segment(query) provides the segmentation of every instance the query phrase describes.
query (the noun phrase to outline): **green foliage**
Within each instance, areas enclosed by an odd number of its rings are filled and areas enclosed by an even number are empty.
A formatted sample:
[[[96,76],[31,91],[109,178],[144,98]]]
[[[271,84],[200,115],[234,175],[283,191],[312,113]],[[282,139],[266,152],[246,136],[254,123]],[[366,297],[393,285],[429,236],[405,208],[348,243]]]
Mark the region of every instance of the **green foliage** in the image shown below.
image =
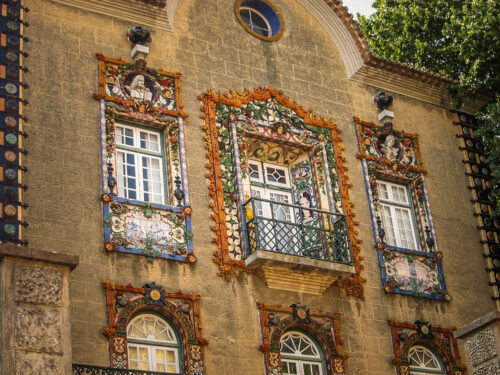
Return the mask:
[[[491,102],[477,115],[488,161],[492,173],[493,197],[500,203],[500,146],[499,113],[500,82],[498,75],[500,68],[500,59],[498,55],[500,48],[500,23],[499,14],[500,6],[497,0],[375,0],[373,7],[378,11],[368,18],[358,14],[360,26],[373,52],[381,57],[408,64],[418,69],[435,72],[454,81],[447,88],[459,107],[466,98],[473,99],[479,95],[491,97]],[[500,217],[499,203],[495,216]]]
[[[497,91],[500,83],[497,74],[500,68],[498,53],[500,49],[499,33],[500,27],[499,6],[496,0],[375,0],[373,7],[378,11],[369,17],[359,16],[359,24],[373,52],[382,57],[409,64],[417,68],[438,73],[457,82],[453,89],[455,94],[484,92],[491,93]]]

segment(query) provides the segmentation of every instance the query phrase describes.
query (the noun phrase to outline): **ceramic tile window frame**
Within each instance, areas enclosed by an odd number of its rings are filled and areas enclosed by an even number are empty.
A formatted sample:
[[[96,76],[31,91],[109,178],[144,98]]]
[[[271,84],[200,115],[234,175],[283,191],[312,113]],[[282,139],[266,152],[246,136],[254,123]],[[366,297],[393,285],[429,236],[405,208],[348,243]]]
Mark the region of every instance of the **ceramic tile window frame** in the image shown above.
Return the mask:
[[[196,372],[201,375],[205,374],[204,361],[204,351],[208,341],[202,337],[199,301],[201,297],[200,293],[190,294],[184,293],[180,291],[174,292],[167,291],[162,287],[153,283],[147,284],[141,287],[117,284],[106,280],[102,282],[106,292],[106,301],[108,324],[103,330],[103,335],[109,338],[110,352],[110,368],[128,369],[127,330],[128,323],[137,315],[143,313],[152,313],[157,314],[167,320],[179,336],[182,365],[184,372],[191,374]]]
[[[104,222],[104,248],[109,252],[115,251],[146,256],[150,261],[160,258],[189,263],[196,263],[196,258],[193,253],[192,230],[183,120],[189,115],[183,111],[180,73],[172,73],[157,69],[146,68],[144,60],[139,60],[134,64],[128,63],[120,59],[110,58],[98,53],[97,57],[99,70],[99,90],[93,97],[99,101],[101,137],[102,181],[102,195]],[[163,144],[164,152],[162,156],[164,161],[165,196],[170,198],[169,204],[159,204],[137,201],[117,196],[117,186],[111,187],[109,183],[110,178],[117,182],[116,163],[115,122],[121,122],[130,126],[147,128],[160,131],[164,140]],[[133,220],[134,216],[143,220],[159,223],[168,227],[169,235],[161,238],[161,243],[152,241],[146,233],[146,238],[139,238],[129,241],[129,237],[124,237],[112,228],[126,229],[126,220]],[[146,76],[151,89],[154,85],[155,94],[150,101],[133,98],[125,91],[125,81],[130,74]],[[180,189],[184,192],[183,204],[176,204],[175,194],[174,171],[180,178]],[[170,93],[162,97],[165,102],[160,102],[158,91]]]
[[[312,310],[308,307],[294,304],[289,307],[285,307],[278,305],[269,305],[260,301],[256,303],[259,311],[262,339],[262,343],[258,349],[264,354],[266,371],[267,375],[282,375],[280,347],[280,341],[282,336],[285,332],[297,330],[302,331],[314,338],[322,352],[325,363],[326,371],[326,375],[345,375],[345,362],[346,356],[343,350],[343,342],[341,338],[340,319],[340,312],[325,312]]]
[[[418,135],[392,129],[392,123],[386,126],[360,120],[358,117],[353,117],[356,127],[359,150],[357,158],[361,160],[364,177],[366,191],[369,203],[373,234],[379,265],[382,283],[386,292],[445,301],[450,301],[451,297],[448,293],[444,278],[442,263],[442,254],[438,247],[431,213],[428,200],[428,194],[424,178],[426,171],[422,165],[418,139]],[[389,245],[381,239],[381,217],[377,187],[377,180],[384,180],[405,185],[410,193],[417,232],[415,236],[419,245],[419,250],[411,250]],[[398,260],[406,262],[409,268],[414,267],[417,261],[420,267],[427,267],[427,274],[432,286],[428,292],[417,288],[416,269],[410,270],[411,276],[408,281],[411,285],[406,286],[398,281],[393,273],[394,267],[389,264]],[[383,155],[372,145],[374,138],[385,132],[396,137],[401,145],[400,154],[395,160],[390,160]],[[420,250],[429,248],[429,251]],[[430,247],[427,242],[432,243]]]
[[[247,105],[255,101],[265,102],[272,100],[291,111],[308,126],[329,129],[332,145],[331,150],[336,163],[336,168],[340,198],[338,202],[346,215],[353,262],[355,269],[355,275],[342,281],[339,285],[346,290],[347,294],[363,298],[363,283],[367,280],[360,274],[363,268],[360,243],[362,242],[357,238],[358,232],[355,228],[359,223],[354,220],[355,214],[352,208],[354,204],[349,200],[349,188],[353,187],[348,181],[347,168],[345,164],[346,160],[342,153],[343,147],[339,129],[334,121],[325,119],[312,113],[312,109],[306,110],[281,92],[272,87],[260,87],[252,91],[247,89],[241,93],[231,90],[227,93],[216,93],[211,90],[198,97],[203,101],[201,126],[206,132],[204,145],[207,150],[208,163],[206,165],[210,172],[205,176],[210,179],[209,191],[212,199],[209,204],[213,212],[211,216],[215,223],[212,228],[216,235],[213,241],[218,247],[214,254],[214,261],[220,268],[218,275],[230,279],[233,273],[238,276],[242,272],[252,272],[244,266],[244,260],[231,259],[228,248],[227,221],[231,221],[230,225],[244,219],[240,216],[245,214],[241,212],[237,213],[225,206],[224,183],[220,157],[221,152],[216,120],[216,106],[227,106],[240,110]],[[246,151],[240,152],[244,142],[237,133],[234,118],[229,125],[228,138],[233,145],[231,157],[241,161],[235,164],[234,176],[237,186],[242,186],[242,164],[245,168],[248,163]],[[320,183],[325,188],[330,207],[335,207],[333,196],[331,175],[327,172],[326,179]],[[323,144],[319,163],[330,168],[326,150]],[[242,192],[237,191],[234,200],[243,202]],[[312,179],[318,179],[313,175]]]
[[[392,361],[396,368],[397,375],[410,375],[410,366],[409,353],[411,348],[416,345],[421,345],[432,351],[439,358],[443,364],[447,375],[463,375],[466,368],[462,365],[457,343],[454,334],[456,327],[446,328],[439,326],[434,327],[429,323],[419,319],[415,323],[399,322],[390,319],[388,322],[391,332],[394,353],[394,357]]]

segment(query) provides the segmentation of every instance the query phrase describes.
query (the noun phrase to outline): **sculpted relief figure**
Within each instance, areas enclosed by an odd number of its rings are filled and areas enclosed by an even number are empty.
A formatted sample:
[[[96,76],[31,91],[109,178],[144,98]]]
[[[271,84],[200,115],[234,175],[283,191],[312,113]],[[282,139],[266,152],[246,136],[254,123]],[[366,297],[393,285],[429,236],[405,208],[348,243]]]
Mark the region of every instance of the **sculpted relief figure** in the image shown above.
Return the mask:
[[[129,86],[125,86],[129,93],[131,98],[136,99],[147,101],[151,101],[153,95],[150,89],[146,86],[145,79],[143,75],[140,74],[135,76]]]
[[[386,138],[384,143],[382,144],[380,148],[382,153],[385,157],[391,161],[398,159],[399,149],[397,146],[397,141],[395,136],[391,134],[386,137]]]

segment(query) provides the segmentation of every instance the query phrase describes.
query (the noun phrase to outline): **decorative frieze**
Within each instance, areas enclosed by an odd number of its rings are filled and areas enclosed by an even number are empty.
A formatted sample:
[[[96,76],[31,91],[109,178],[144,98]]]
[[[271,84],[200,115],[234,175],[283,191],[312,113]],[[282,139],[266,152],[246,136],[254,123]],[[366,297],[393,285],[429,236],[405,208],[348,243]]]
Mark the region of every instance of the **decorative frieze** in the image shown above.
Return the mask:
[[[40,266],[29,263],[17,263],[15,269],[15,273],[14,277],[15,283],[15,300],[18,302],[23,302],[35,304],[54,305],[61,305],[62,297],[62,273],[58,268]]]
[[[53,357],[47,358],[41,357],[35,354],[26,354],[16,353],[16,375],[66,375],[62,369],[61,359]]]
[[[60,310],[37,308],[39,307],[17,306],[15,311],[16,315],[15,328],[15,337],[16,347],[24,350],[48,353],[62,353],[61,340],[61,330],[62,318]]]

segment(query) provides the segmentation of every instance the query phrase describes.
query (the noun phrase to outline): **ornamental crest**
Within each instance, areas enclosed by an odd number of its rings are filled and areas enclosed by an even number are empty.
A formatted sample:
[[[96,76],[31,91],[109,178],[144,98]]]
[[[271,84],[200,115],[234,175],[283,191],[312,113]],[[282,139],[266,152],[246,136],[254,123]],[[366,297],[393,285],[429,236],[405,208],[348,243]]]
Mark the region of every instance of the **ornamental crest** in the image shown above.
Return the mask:
[[[175,116],[179,115],[186,116],[182,111],[180,87],[180,73],[173,73],[147,68],[145,60],[140,59],[133,63],[127,63],[123,60],[106,57],[101,54],[97,54],[100,69],[99,90],[95,97],[120,104],[124,111],[136,118],[151,120],[155,120],[169,114]]]

